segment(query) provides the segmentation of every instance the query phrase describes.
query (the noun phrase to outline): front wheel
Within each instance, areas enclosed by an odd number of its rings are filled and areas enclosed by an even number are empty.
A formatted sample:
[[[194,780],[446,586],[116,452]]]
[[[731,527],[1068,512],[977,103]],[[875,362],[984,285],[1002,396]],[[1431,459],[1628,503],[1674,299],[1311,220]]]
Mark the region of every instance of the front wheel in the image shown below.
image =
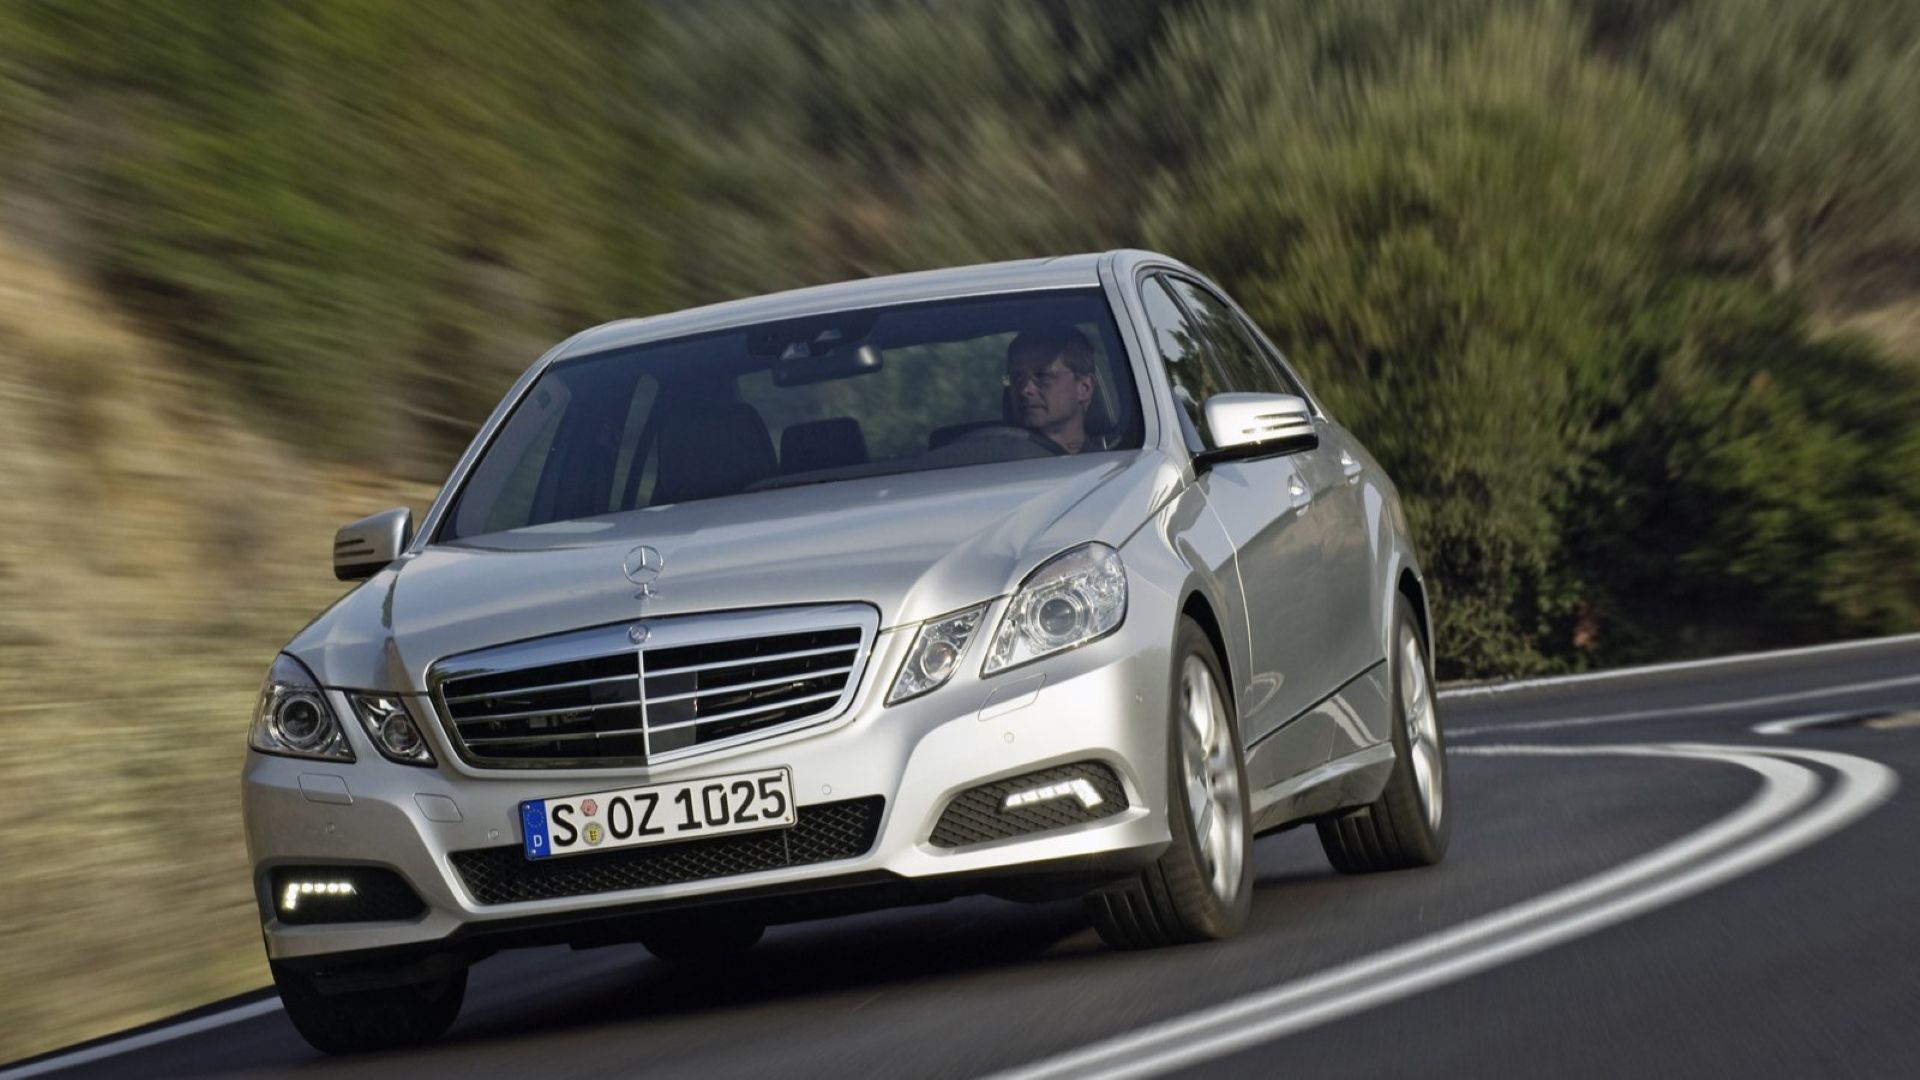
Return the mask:
[[[1404,608],[1396,617],[1394,653],[1390,661],[1394,691],[1392,740],[1395,751],[1395,766],[1381,795],[1372,803],[1318,822],[1319,837],[1331,864],[1342,873],[1358,874],[1433,865],[1445,855],[1450,833],[1446,762],[1428,655],[1418,625]]]
[[[285,1011],[299,1034],[317,1049],[334,1054],[361,1052],[422,1044],[439,1038],[452,1025],[463,1003],[468,974],[465,968],[425,983],[330,994],[320,993],[308,976],[271,963],[270,970]]]
[[[1231,692],[1211,643],[1197,624],[1183,616],[1176,636],[1171,686],[1168,809],[1171,843],[1159,860],[1138,875],[1087,897],[1088,915],[1100,937],[1112,948],[1135,949],[1222,939],[1237,933],[1248,919],[1252,892],[1252,839],[1244,764]]]

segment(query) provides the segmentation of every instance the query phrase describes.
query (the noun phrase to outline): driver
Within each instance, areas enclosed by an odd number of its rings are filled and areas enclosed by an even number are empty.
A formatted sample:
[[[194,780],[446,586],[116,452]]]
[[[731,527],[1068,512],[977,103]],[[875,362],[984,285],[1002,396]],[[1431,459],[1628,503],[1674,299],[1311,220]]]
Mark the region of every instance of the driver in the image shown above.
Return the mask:
[[[1080,453],[1087,445],[1086,417],[1096,389],[1095,353],[1090,341],[1079,331],[1070,327],[1032,329],[1018,335],[1007,348],[1007,369],[1003,381],[1007,389],[1007,405],[1010,421],[1051,441],[1068,453]]]

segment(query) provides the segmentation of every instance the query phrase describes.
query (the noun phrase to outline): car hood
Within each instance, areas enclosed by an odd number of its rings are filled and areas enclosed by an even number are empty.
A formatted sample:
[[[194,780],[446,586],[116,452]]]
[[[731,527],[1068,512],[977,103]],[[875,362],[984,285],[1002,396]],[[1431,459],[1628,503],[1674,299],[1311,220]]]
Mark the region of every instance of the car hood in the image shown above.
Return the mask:
[[[642,618],[643,608],[623,570],[624,557],[638,544],[652,545],[664,556],[664,567],[644,608],[645,617],[797,604],[860,601],[878,607],[882,628],[909,624],[1010,592],[1041,560],[1078,543],[1097,539],[1118,546],[1179,488],[1180,471],[1165,455],[1152,450],[1022,461],[865,478],[746,494],[523,529],[432,545],[378,573],[307,627],[287,648],[329,686],[399,691],[424,689],[426,668],[441,658],[498,644]]]

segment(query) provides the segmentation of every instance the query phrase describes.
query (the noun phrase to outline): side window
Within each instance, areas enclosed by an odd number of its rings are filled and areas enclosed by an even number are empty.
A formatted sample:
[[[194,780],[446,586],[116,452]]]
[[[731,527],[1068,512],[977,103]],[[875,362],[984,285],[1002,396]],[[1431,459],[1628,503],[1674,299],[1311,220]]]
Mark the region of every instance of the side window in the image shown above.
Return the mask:
[[[1229,386],[1235,391],[1305,395],[1271,360],[1233,310],[1210,291],[1186,279],[1173,278],[1172,283],[1194,318],[1203,337],[1218,358]]]
[[[1155,276],[1142,283],[1141,295],[1147,318],[1154,331],[1157,347],[1169,377],[1174,397],[1181,408],[1182,426],[1190,446],[1211,446],[1211,440],[1207,438],[1203,404],[1208,397],[1226,390],[1220,374],[1214,365],[1202,337],[1166,288],[1161,278]]]
[[[1289,388],[1286,392],[1314,401],[1296,370],[1285,360],[1284,355],[1243,315],[1238,321],[1248,335],[1252,338],[1267,361],[1279,374]]]

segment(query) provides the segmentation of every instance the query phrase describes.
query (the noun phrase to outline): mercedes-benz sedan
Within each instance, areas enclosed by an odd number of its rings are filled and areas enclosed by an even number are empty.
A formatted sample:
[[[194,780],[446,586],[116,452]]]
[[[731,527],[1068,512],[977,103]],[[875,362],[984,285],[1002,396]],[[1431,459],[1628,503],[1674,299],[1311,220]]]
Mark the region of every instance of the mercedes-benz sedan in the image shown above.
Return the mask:
[[[695,961],[751,947],[769,924],[981,892],[1021,899],[1082,895],[1101,938],[1122,949],[1225,938],[1248,919],[1254,836],[1313,820],[1334,866],[1353,873],[1434,863],[1447,845],[1446,787],[1423,578],[1393,484],[1240,309],[1193,269],[1153,253],[1127,251],[869,279],[599,326],[565,341],[528,368],[475,437],[416,530],[407,510],[386,511],[339,531],[335,572],[364,582],[299,634],[272,665],[253,721],[243,785],[246,829],[270,965],[290,1018],[316,1047],[349,1050],[436,1038],[458,1013],[470,963],[506,946],[638,941],[663,958]]]

